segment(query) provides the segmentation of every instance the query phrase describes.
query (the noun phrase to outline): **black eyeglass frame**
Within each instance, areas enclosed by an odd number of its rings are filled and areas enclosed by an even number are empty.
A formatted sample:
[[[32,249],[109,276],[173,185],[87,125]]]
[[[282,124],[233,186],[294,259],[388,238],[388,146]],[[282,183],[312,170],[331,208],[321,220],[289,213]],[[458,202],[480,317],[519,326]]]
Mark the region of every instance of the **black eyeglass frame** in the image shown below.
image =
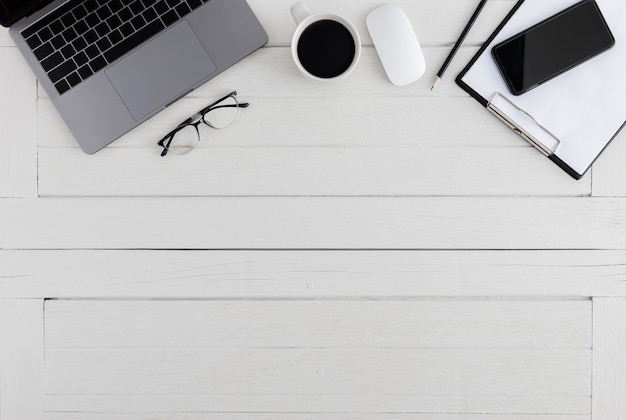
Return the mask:
[[[237,93],[236,91],[232,91],[232,92],[197,112],[181,123],[174,129],[167,134],[158,142],[158,146],[163,147],[161,154],[162,157],[166,156],[169,152],[169,148],[176,134],[183,129],[189,126],[194,127],[198,134],[198,138],[200,138],[198,126],[203,123],[212,128],[219,129],[204,118],[211,111],[216,109],[237,107],[238,108],[247,108],[250,104],[246,102],[242,103],[238,102],[236,97]],[[218,105],[221,103],[231,97],[235,100],[236,104],[234,105]]]

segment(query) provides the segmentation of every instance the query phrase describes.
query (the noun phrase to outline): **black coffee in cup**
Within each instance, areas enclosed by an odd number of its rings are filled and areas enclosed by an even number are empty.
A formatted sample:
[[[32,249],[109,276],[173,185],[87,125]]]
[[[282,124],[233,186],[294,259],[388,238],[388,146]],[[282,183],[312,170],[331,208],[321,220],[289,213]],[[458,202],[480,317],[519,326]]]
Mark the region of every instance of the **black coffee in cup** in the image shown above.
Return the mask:
[[[317,21],[308,26],[302,33],[298,42],[297,51],[298,58],[303,67],[312,75],[321,78],[333,78],[339,76],[349,69],[355,57],[356,52],[355,41],[349,29],[339,22],[327,19]]]

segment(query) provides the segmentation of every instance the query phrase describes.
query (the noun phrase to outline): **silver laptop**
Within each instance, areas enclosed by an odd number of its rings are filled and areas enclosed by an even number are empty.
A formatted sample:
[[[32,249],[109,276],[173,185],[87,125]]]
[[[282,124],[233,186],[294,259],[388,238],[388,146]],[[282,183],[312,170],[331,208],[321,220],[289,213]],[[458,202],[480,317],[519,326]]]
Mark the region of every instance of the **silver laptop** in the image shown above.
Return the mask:
[[[267,43],[267,35],[245,0],[38,0],[0,0],[0,24],[10,27],[10,34],[84,152],[92,154]]]

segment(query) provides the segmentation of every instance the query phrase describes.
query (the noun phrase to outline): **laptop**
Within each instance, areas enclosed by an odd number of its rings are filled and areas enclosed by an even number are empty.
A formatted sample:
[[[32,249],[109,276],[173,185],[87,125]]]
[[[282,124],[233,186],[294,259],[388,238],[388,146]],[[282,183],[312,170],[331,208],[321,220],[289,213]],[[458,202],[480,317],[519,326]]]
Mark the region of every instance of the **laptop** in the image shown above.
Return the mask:
[[[8,27],[12,38],[84,152],[93,154],[132,129],[267,43],[267,34],[245,0],[0,0],[0,24]]]

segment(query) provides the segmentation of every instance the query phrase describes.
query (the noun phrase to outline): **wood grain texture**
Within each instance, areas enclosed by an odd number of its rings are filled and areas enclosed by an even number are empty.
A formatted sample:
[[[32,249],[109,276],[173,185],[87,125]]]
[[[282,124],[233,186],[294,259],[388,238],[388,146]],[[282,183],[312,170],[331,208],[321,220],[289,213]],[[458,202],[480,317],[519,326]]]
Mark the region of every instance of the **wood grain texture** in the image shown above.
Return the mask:
[[[441,416],[459,416],[473,420],[485,418],[499,420],[501,416],[507,420],[508,410],[517,413],[513,418],[527,420],[561,418],[590,418],[590,399],[569,396],[547,395],[543,396],[497,395],[479,396],[467,395],[462,398],[451,398],[446,396],[394,395],[292,395],[285,399],[283,395],[161,395],[156,396],[136,395],[129,396],[117,395],[59,395],[46,397],[47,416],[58,412],[57,417],[70,411],[79,414],[109,416],[114,419],[121,415],[142,416],[147,420],[160,419],[159,412],[174,416],[184,413],[196,413],[209,417],[219,410],[219,414],[225,416],[238,414],[253,418],[264,413],[270,413],[280,419],[286,415],[311,415],[318,418],[335,415],[341,418],[362,417],[369,420],[372,415],[376,418],[390,415],[409,414],[419,419],[437,419]],[[577,411],[582,414],[552,414],[564,410]],[[281,406],[282,412],[275,412],[277,406]]]
[[[618,136],[607,148],[605,152],[598,159],[593,168],[593,196],[602,197],[602,196],[609,197],[626,196],[626,174],[624,170],[626,166],[626,133],[622,132]]]
[[[46,413],[45,420],[107,420],[111,419],[128,420],[246,420],[316,420],[320,418],[321,414],[313,414],[291,413],[286,414],[274,413],[269,414],[257,413],[221,413],[217,414],[205,413],[176,413],[158,414],[154,413],[146,414],[130,414],[82,413]],[[589,415],[535,415],[513,414],[478,414],[474,415],[470,414],[404,414],[398,413],[394,414],[384,413],[369,414],[333,413],[323,413],[323,418],[330,420],[439,420],[586,420],[590,419]]]
[[[598,298],[593,300],[593,414],[593,419],[626,419],[626,298]]]
[[[293,411],[319,413],[513,414],[590,415],[591,333],[589,301],[553,301],[524,303],[517,301],[483,302],[447,301],[408,302],[388,301],[371,302],[333,301],[297,302],[279,301],[170,302],[166,301],[123,302],[49,301],[46,307],[46,407],[49,412],[133,413],[164,412],[288,413]],[[527,337],[516,337],[515,329],[526,330]]]
[[[235,198],[161,199],[78,199],[0,200],[5,215],[0,221],[0,248],[12,249],[283,249],[594,249],[626,249],[626,204],[623,199],[558,198],[374,198],[304,198],[239,197]]]
[[[44,420],[44,361],[43,300],[14,300],[0,299],[0,420]]]
[[[199,149],[181,159],[162,160],[155,150],[139,149],[135,151],[114,149],[104,151],[94,158],[87,159],[74,149],[44,149],[40,151],[40,192],[42,196],[185,196],[480,196],[496,196],[517,195],[549,196],[562,195],[579,196],[591,194],[590,177],[579,183],[573,181],[548,160],[538,162],[535,149],[475,148],[452,148],[420,149],[397,147],[356,148],[352,147],[285,148],[247,147]],[[532,173],[510,169],[530,165],[536,168]],[[466,160],[461,177],[458,171],[458,161]],[[513,192],[509,186],[513,184],[520,185]],[[546,183],[545,178],[553,178],[556,182]]]
[[[442,348],[576,349],[591,350],[591,301],[492,301],[488,300],[466,301],[429,300],[425,301],[401,300],[367,301],[338,300],[334,301],[289,301],[275,300],[253,301],[68,301],[47,301],[46,310],[46,348],[111,349],[120,347],[141,348],[173,348],[185,345],[207,348],[322,348],[383,349],[399,347]]]
[[[139,250],[0,251],[0,295],[12,298],[133,298],[222,299],[288,298],[307,299],[332,298],[428,297],[559,297],[626,296],[626,258],[623,251],[332,251],[152,251]]]
[[[14,44],[11,39],[9,35],[8,29],[4,28],[5,27],[0,27],[0,47],[7,47],[14,46]]]
[[[3,97],[0,101],[0,125],[1,129],[0,138],[0,197],[37,197],[37,125],[36,80],[19,55],[15,48],[5,47],[0,47],[0,91]]]

